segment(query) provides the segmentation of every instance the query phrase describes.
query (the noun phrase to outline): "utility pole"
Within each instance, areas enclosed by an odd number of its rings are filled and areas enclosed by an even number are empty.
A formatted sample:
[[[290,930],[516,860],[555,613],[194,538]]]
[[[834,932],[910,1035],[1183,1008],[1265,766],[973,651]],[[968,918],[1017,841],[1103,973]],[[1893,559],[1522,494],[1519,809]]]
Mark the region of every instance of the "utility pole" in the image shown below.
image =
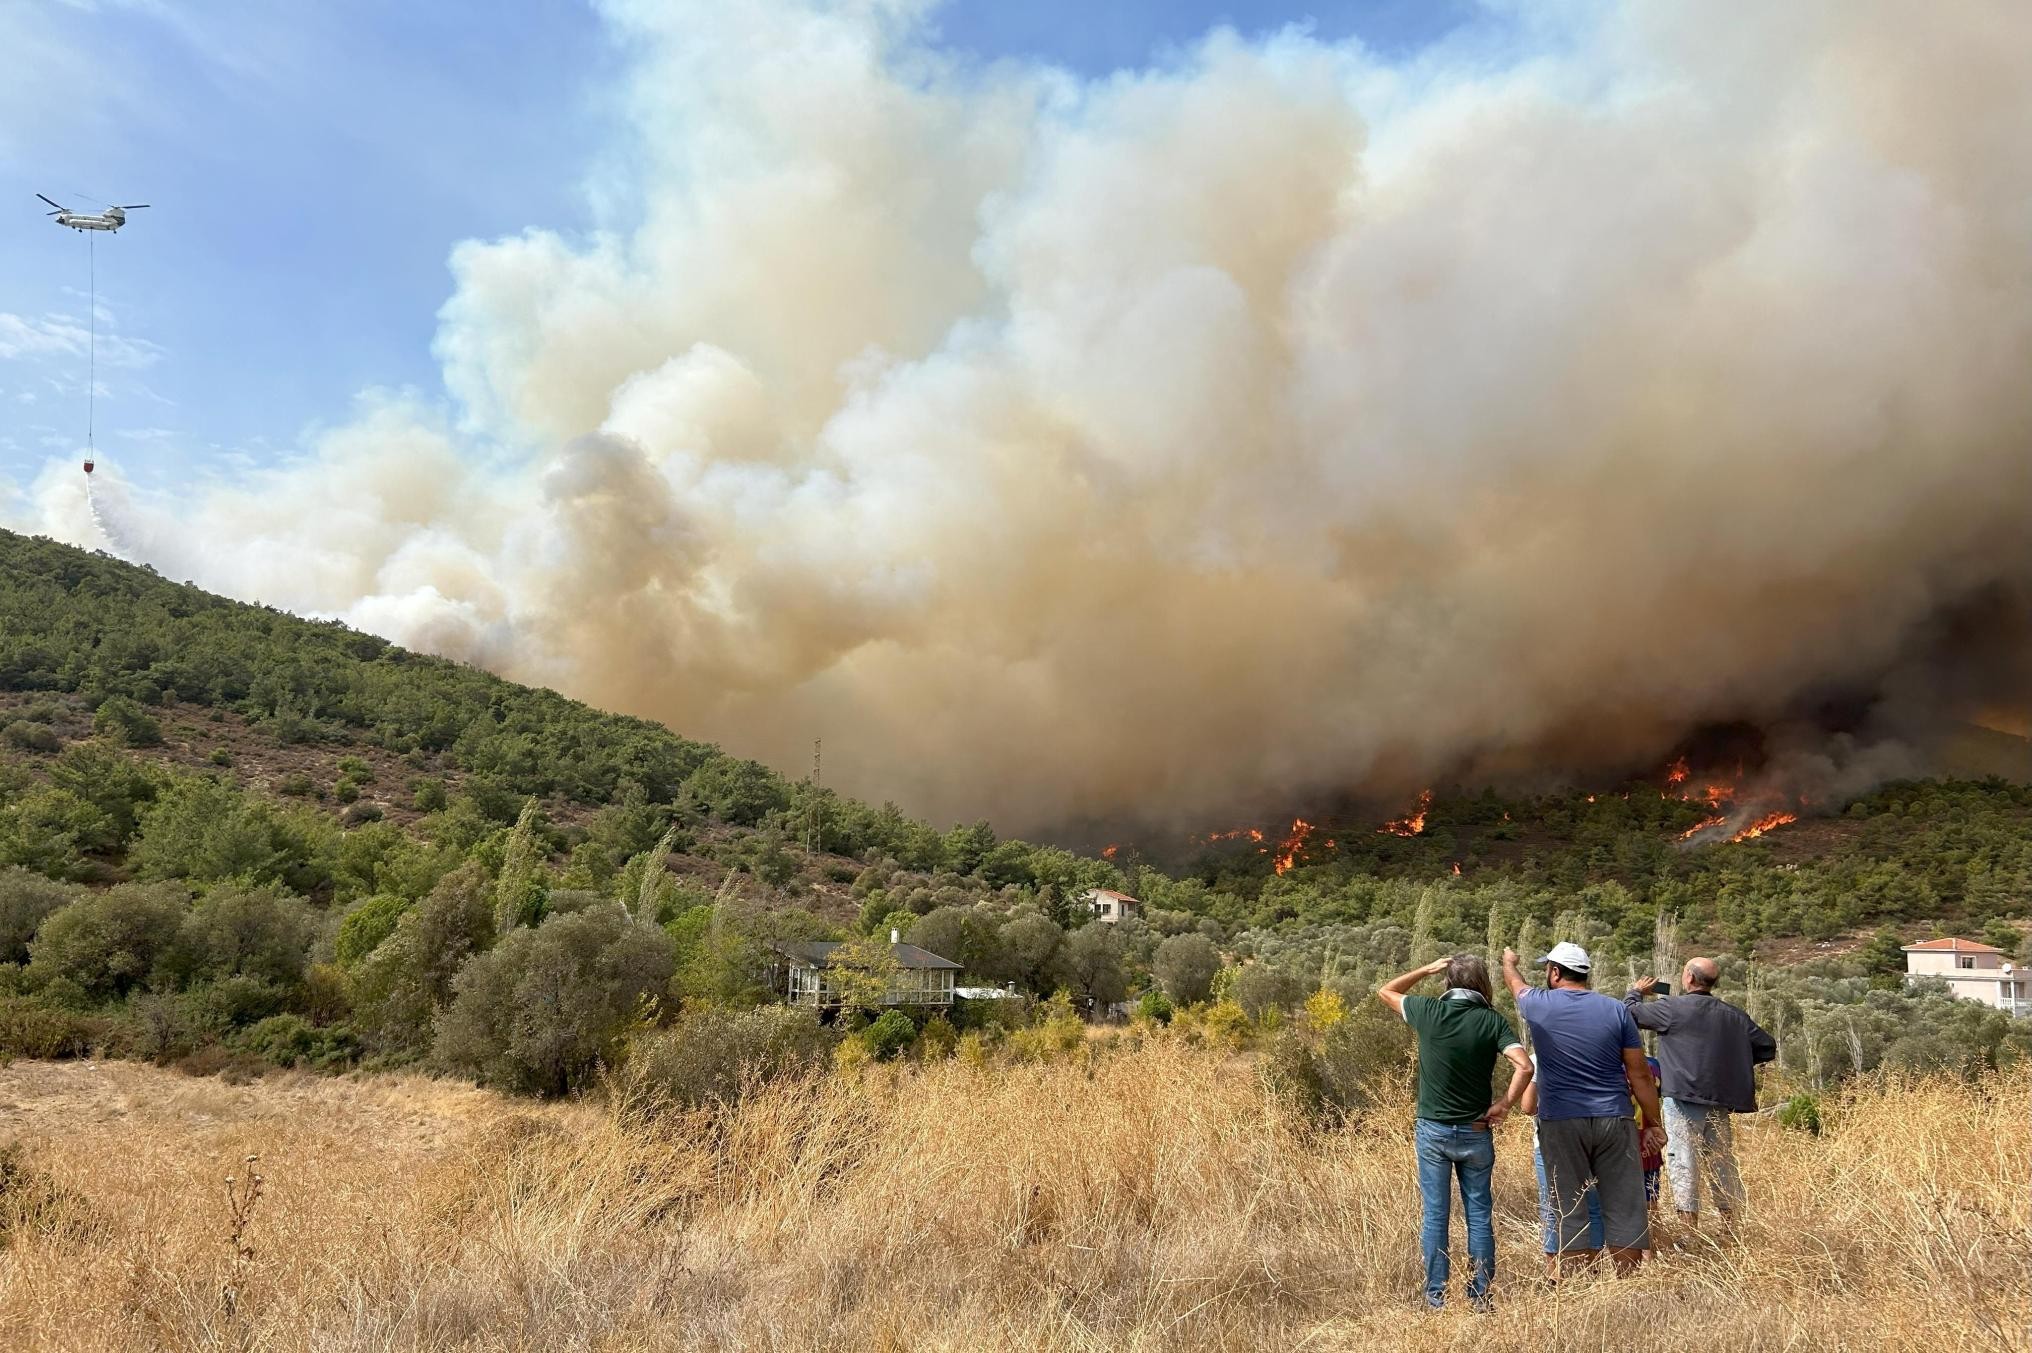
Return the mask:
[[[815,739],[813,746],[813,767],[810,779],[811,793],[808,804],[804,835],[804,846],[807,857],[823,851],[822,790],[822,739]]]

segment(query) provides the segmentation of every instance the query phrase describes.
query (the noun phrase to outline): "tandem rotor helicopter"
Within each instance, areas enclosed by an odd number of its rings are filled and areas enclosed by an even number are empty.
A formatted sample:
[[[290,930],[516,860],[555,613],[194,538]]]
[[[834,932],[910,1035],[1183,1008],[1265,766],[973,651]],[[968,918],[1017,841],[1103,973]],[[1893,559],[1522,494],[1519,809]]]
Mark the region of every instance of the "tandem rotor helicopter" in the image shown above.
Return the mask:
[[[55,218],[55,223],[80,231],[116,232],[125,224],[127,211],[144,209],[150,204],[108,205],[103,212],[95,213],[76,212],[37,192],[37,197],[56,210],[44,214]]]
[[[36,197],[54,209],[44,214],[54,218],[55,223],[85,233],[88,243],[88,318],[87,441],[83,462],[88,502],[91,498],[92,477],[95,467],[96,337],[97,304],[96,299],[96,260],[95,235],[87,232],[116,233],[127,221],[127,212],[146,208],[150,204],[105,205],[101,212],[77,212],[38,192]]]

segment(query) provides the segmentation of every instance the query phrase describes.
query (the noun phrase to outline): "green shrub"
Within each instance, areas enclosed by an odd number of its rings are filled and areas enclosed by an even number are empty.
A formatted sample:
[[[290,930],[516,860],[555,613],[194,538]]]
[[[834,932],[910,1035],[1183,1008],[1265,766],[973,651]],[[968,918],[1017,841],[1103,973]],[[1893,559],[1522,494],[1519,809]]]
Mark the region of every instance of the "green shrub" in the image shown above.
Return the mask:
[[[916,1040],[916,1052],[920,1059],[926,1062],[943,1060],[953,1055],[959,1042],[959,1031],[943,1014],[935,1014],[926,1021]]]
[[[685,1108],[732,1104],[748,1089],[788,1076],[810,1072],[823,1066],[832,1041],[814,1014],[803,1009],[771,1005],[738,1011],[716,1006],[691,1007],[669,1028],[637,1036],[629,1045],[625,1070],[616,1080],[621,1103],[634,1113],[652,1114],[667,1106]]]
[[[874,1060],[893,1060],[906,1052],[917,1037],[917,1029],[909,1016],[899,1009],[888,1009],[856,1034]]]
[[[11,746],[22,750],[46,753],[56,753],[62,748],[62,740],[48,724],[25,719],[17,719],[7,724],[0,732],[0,740]]]
[[[1169,1025],[1175,1013],[1175,1008],[1171,999],[1163,991],[1153,990],[1144,993],[1137,1003],[1136,1012],[1137,1017],[1150,1020],[1161,1025]]]
[[[1151,964],[1152,973],[1176,1005],[1191,1005],[1207,999],[1214,979],[1221,969],[1220,953],[1206,936],[1195,932],[1167,937],[1157,948]]]
[[[95,733],[112,741],[130,747],[156,746],[163,742],[159,723],[135,701],[123,696],[114,696],[102,701],[94,715],[93,726]]]
[[[19,963],[27,961],[30,943],[43,919],[77,897],[74,889],[23,868],[11,867],[0,871],[0,963]]]
[[[335,938],[335,956],[341,967],[352,967],[365,958],[394,932],[402,915],[412,904],[406,899],[392,894],[381,894],[369,898],[353,906],[340,921]]]
[[[1780,1107],[1776,1116],[1781,1127],[1814,1135],[1819,1135],[1823,1126],[1819,1102],[1815,1095],[1804,1093],[1795,1095]]]
[[[1317,1126],[1333,1128],[1386,1095],[1393,1082],[1409,1085],[1412,1038],[1400,1020],[1379,1016],[1386,1008],[1369,1000],[1322,1032],[1303,1025],[1283,1027],[1270,1037],[1259,1069],[1266,1086]]]
[[[447,806],[448,796],[443,780],[432,778],[420,778],[412,782],[414,796],[413,803],[417,811],[427,813],[439,811]]]
[[[383,809],[377,804],[369,802],[359,802],[349,806],[341,816],[342,823],[349,827],[356,827],[383,820],[385,815]]]
[[[279,988],[291,986],[302,978],[316,921],[307,903],[271,888],[248,889],[235,885],[221,885],[202,898],[183,917],[175,940],[161,958],[160,974],[181,987],[245,977]]]
[[[360,798],[360,789],[358,783],[349,776],[342,776],[333,785],[332,796],[341,804],[351,804]]]
[[[52,785],[27,792],[0,811],[0,864],[23,866],[54,878],[78,879],[90,877],[93,871],[86,858],[87,853],[108,850],[116,840],[113,824],[97,806],[73,791]]]
[[[350,972],[350,996],[361,1037],[378,1053],[399,1057],[422,1052],[431,1041],[438,1012],[451,998],[454,980],[469,958],[493,942],[493,882],[477,863],[469,862],[439,879],[426,897],[400,914],[394,933],[377,945]]]
[[[780,776],[756,762],[717,755],[693,773],[684,785],[689,795],[720,820],[738,825],[757,826],[771,813],[785,810],[789,804],[789,789]]]
[[[228,879],[270,882],[282,878],[288,866],[291,844],[276,806],[248,795],[221,777],[189,774],[172,779],[141,814],[137,837],[129,853],[129,863],[138,877],[153,879],[183,878],[199,882]]]
[[[229,749],[223,746],[215,746],[209,754],[208,759],[212,765],[223,767],[231,767],[234,763],[234,758]]]
[[[375,774],[370,763],[363,758],[349,755],[338,759],[336,765],[338,770],[357,784],[367,784],[374,782]]]
[[[102,1030],[102,1022],[75,1011],[52,1007],[30,997],[0,995],[0,1053],[39,1059],[81,1057],[90,1053]]]
[[[348,1026],[319,1027],[297,1015],[285,1013],[271,1016],[256,1023],[237,1036],[233,1043],[242,1050],[282,1067],[305,1066],[321,1070],[339,1070],[359,1059],[359,1042]]]
[[[293,772],[276,781],[276,792],[282,795],[292,797],[309,797],[317,792],[316,785],[308,774],[301,772]]]
[[[132,884],[80,898],[47,916],[30,946],[29,977],[36,984],[70,981],[90,1000],[116,999],[145,982],[176,940],[188,906],[187,894],[179,886]]]
[[[440,1062],[496,1087],[547,1095],[561,1094],[586,1085],[599,1065],[613,1060],[643,1001],[665,991],[674,970],[674,943],[661,928],[633,921],[618,904],[579,913],[549,917],[536,927],[515,927],[492,949],[472,960],[455,978],[453,1002],[438,1020],[435,1054]]]

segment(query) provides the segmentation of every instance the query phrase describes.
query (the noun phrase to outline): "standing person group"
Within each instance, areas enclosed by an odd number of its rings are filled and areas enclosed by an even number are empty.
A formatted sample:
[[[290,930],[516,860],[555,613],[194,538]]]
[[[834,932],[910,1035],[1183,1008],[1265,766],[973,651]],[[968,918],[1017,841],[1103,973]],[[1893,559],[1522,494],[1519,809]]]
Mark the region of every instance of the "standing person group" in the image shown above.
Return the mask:
[[[1697,956],[1681,971],[1683,994],[1647,1000],[1660,984],[1655,977],[1643,977],[1627,992],[1624,1002],[1638,1028],[1656,1031],[1665,1126],[1669,1135],[1665,1163],[1679,1217],[1687,1227],[1697,1226],[1703,1176],[1725,1226],[1734,1224],[1745,1198],[1734,1151],[1731,1115],[1755,1111],[1755,1068],[1776,1058],[1776,1042],[1745,1012],[1713,995],[1721,974],[1714,960]]]
[[[1729,1114],[1755,1110],[1754,1068],[1775,1058],[1776,1044],[1746,1013],[1713,997],[1720,970],[1710,958],[1693,958],[1683,970],[1684,994],[1650,1001],[1658,979],[1642,977],[1621,1002],[1591,989],[1592,959],[1582,947],[1563,941],[1535,961],[1545,985],[1528,982],[1513,949],[1502,952],[1502,972],[1537,1051],[1527,1058],[1510,1023],[1494,1008],[1487,964],[1461,953],[1408,971],[1379,987],[1378,994],[1417,1034],[1419,1072],[1414,1136],[1423,1209],[1421,1240],[1427,1306],[1444,1307],[1449,1279],[1449,1220],[1457,1183],[1468,1234],[1470,1302],[1486,1310],[1495,1269],[1491,1184],[1495,1154],[1491,1129],[1518,1106],[1537,1116],[1536,1140],[1548,1276],[1559,1278],[1564,1260],[1592,1260],[1606,1247],[1620,1276],[1633,1271],[1653,1245],[1649,1204],[1657,1200],[1661,1152],[1679,1213],[1691,1225],[1697,1218],[1700,1179],[1704,1176],[1724,1218],[1740,1215],[1744,1193],[1734,1157]],[[1494,1096],[1491,1076],[1500,1056],[1514,1067],[1505,1093]],[[1446,988],[1438,998],[1412,994],[1419,981],[1444,973]],[[1659,1058],[1645,1057],[1638,1029],[1658,1033]]]

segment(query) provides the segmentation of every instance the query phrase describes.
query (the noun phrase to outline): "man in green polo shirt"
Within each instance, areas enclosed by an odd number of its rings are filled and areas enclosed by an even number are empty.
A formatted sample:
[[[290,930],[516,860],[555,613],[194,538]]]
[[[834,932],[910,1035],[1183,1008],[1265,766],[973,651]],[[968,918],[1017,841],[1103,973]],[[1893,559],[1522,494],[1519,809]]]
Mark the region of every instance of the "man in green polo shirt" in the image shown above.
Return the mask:
[[[1450,1270],[1449,1233],[1452,1182],[1457,1176],[1467,1230],[1470,1261],[1469,1300],[1476,1309],[1485,1309],[1495,1266],[1491,1184],[1495,1154],[1491,1131],[1518,1101],[1532,1077],[1532,1067],[1511,1025],[1491,1004],[1492,988],[1485,960],[1459,953],[1405,973],[1378,988],[1378,997],[1400,1014],[1417,1035],[1419,1076],[1416,1107],[1415,1143],[1423,1210],[1421,1240],[1425,1269],[1425,1301],[1431,1309],[1443,1308]],[[1508,1057],[1515,1070],[1501,1099],[1493,1099],[1492,1075],[1497,1056]],[[1439,998],[1409,994],[1418,981],[1444,973],[1447,988]]]

